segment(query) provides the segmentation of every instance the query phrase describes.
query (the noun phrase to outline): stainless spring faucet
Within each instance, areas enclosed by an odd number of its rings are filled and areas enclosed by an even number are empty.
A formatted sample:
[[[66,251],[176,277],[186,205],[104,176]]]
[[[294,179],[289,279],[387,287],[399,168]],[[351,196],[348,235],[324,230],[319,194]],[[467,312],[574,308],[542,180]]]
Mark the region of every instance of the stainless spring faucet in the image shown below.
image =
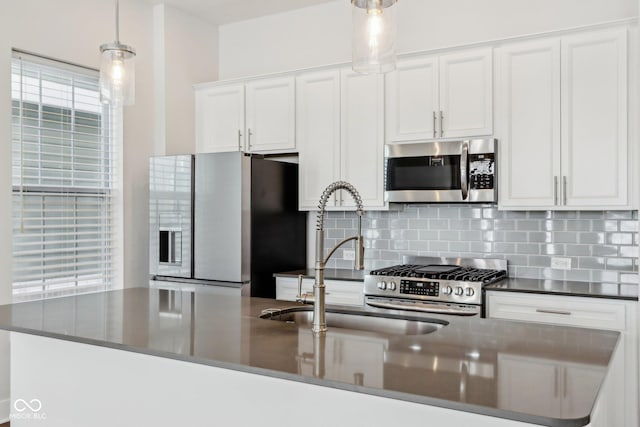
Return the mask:
[[[328,186],[322,194],[318,206],[319,211],[317,215],[316,232],[315,282],[313,287],[314,303],[314,312],[312,328],[312,332],[316,335],[326,333],[327,329],[325,311],[325,295],[324,272],[325,265],[338,248],[344,244],[352,240],[356,240],[356,250],[354,268],[357,270],[364,270],[364,250],[362,232],[362,217],[364,213],[361,196],[354,186],[347,182],[343,181],[336,181]],[[343,240],[333,247],[327,256],[323,259],[324,249],[324,240],[325,236],[324,227],[324,218],[326,205],[329,198],[334,192],[342,189],[348,191],[353,198],[356,204],[358,219],[358,230],[356,236],[349,237]]]

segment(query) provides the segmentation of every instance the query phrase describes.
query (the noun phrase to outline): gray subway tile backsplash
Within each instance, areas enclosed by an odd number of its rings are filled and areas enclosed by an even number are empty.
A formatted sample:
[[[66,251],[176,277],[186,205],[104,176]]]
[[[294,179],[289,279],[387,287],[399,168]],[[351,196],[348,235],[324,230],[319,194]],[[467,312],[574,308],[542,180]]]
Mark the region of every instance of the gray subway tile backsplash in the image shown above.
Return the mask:
[[[433,205],[405,205],[403,210],[384,212],[366,212],[363,224],[363,232],[365,239],[365,269],[369,270],[401,263],[403,254],[463,257],[492,257],[506,259],[509,264],[509,276],[528,278],[544,278],[603,283],[638,283],[638,211],[500,211],[495,207],[481,206]],[[325,246],[326,251],[343,238],[352,235],[357,224],[354,212],[328,212],[325,221],[328,240]],[[572,270],[551,269],[551,258],[557,256],[571,258]],[[333,268],[352,268],[352,262],[341,259],[343,251],[338,251],[326,266]]]

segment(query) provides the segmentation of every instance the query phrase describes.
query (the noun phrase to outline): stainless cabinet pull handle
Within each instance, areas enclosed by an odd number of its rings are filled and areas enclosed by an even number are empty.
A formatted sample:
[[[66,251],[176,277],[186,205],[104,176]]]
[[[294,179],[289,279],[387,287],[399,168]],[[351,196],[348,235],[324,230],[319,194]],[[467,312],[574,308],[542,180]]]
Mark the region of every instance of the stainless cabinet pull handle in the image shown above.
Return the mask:
[[[558,203],[558,176],[554,176],[554,205],[557,205]]]
[[[536,309],[536,312],[541,313],[553,314],[564,315],[571,315],[572,313],[568,311],[555,310],[541,309]]]
[[[433,138],[436,138],[437,134],[437,126],[436,122],[437,122],[436,112],[434,110],[433,113]]]
[[[249,127],[248,132],[248,147],[250,152],[252,148],[251,136],[252,138],[253,133],[251,129]]]
[[[468,157],[469,145],[468,141],[464,141],[462,145],[461,154],[460,166],[461,180],[461,185],[462,199],[466,201],[468,198],[469,187],[468,176]]]
[[[567,206],[567,177],[565,176],[563,176],[563,205]]]
[[[239,151],[242,151],[242,134],[241,130],[238,130],[238,147]]]
[[[444,129],[443,121],[444,119],[444,115],[442,110],[440,110],[440,137],[443,137]]]
[[[558,397],[558,376],[559,378],[558,366],[554,367],[554,397]]]

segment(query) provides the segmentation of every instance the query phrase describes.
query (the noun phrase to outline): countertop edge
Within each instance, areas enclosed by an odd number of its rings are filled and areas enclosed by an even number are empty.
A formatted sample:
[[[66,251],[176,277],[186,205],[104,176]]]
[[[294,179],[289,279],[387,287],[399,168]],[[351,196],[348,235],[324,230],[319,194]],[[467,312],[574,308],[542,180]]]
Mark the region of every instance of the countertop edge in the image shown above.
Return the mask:
[[[563,290],[562,287],[568,283],[584,283],[585,287],[589,285],[589,282],[548,281],[541,279],[515,278],[507,278],[502,281],[484,286],[484,291],[513,292],[545,295],[560,296],[566,296],[629,301],[639,301],[638,295],[629,295],[623,294],[590,292],[572,291]],[[325,279],[330,280],[364,282],[364,273],[357,273],[352,270],[342,269],[325,269]],[[525,288],[513,288],[509,286],[509,281],[552,282],[550,283],[558,289],[535,289],[535,287]],[[296,278],[301,275],[304,278],[315,278],[315,273],[313,269],[302,269],[300,270],[274,273],[272,277]]]
[[[434,398],[424,397],[408,393],[389,390],[381,390],[329,380],[325,380],[273,370],[209,359],[205,359],[194,357],[187,357],[174,353],[159,351],[75,336],[45,332],[26,328],[14,327],[5,327],[3,330],[82,344],[90,345],[175,360],[190,363],[195,363],[208,366],[292,381],[366,394],[383,398],[388,398],[437,407],[522,422],[552,427],[582,427],[588,424],[592,418],[590,413],[581,418],[567,419],[552,418],[534,415],[527,415],[512,411],[495,409],[474,405]]]
[[[604,299],[628,301],[638,301],[639,299],[637,296],[625,295],[601,294],[573,292],[556,290],[549,290],[527,289],[503,287],[499,287],[489,284],[483,288],[484,291],[501,292],[523,293],[532,294],[558,296],[579,297],[595,299]]]

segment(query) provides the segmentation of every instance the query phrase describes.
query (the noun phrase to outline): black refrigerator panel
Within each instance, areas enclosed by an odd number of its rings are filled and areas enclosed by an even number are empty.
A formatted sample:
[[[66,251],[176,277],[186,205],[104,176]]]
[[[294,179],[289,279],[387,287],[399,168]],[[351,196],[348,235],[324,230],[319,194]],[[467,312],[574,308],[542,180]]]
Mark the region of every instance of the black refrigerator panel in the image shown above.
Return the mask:
[[[149,211],[149,244],[150,248],[149,259],[149,270],[152,275],[185,278],[190,278],[192,274],[192,183],[193,158],[191,155],[152,157],[149,163],[149,192],[150,196]]]
[[[306,213],[298,211],[298,164],[253,157],[251,165],[251,271],[251,296],[271,298],[275,298],[275,281],[273,273],[306,268]]]

